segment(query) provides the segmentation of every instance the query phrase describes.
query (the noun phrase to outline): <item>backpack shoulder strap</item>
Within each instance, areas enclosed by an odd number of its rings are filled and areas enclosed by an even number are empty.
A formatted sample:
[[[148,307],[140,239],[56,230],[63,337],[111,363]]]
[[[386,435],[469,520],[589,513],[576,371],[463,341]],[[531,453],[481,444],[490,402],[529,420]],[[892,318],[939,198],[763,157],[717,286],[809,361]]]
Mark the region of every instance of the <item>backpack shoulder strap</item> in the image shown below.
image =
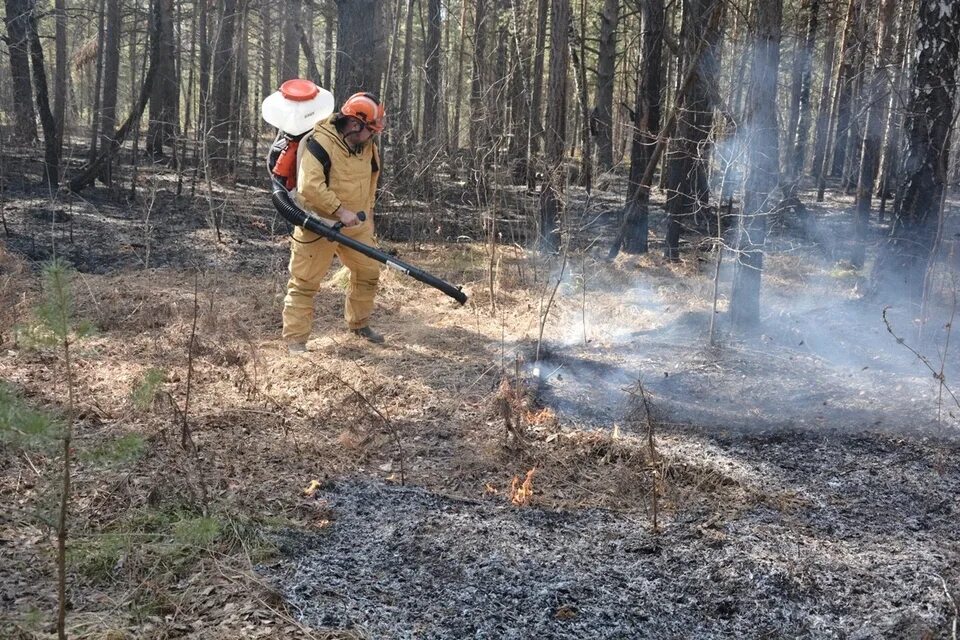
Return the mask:
[[[331,160],[330,156],[320,143],[316,141],[312,135],[305,139],[305,145],[303,140],[300,147],[305,147],[320,163],[324,170],[326,187],[329,187],[330,182]]]

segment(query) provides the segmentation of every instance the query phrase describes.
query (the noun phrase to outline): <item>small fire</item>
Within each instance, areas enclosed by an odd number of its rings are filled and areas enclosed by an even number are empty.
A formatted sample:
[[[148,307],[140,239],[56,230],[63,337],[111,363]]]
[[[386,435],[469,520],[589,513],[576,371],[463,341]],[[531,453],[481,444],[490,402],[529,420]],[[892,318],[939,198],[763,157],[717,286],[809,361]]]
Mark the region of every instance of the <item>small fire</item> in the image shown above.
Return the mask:
[[[545,407],[537,411],[527,411],[524,417],[527,423],[531,425],[538,425],[550,422],[554,420],[555,416],[554,412],[549,407]]]
[[[521,482],[519,476],[514,476],[511,485],[511,503],[517,506],[524,506],[529,504],[533,494],[533,490],[532,483],[536,468],[532,468],[526,474],[525,479]]]

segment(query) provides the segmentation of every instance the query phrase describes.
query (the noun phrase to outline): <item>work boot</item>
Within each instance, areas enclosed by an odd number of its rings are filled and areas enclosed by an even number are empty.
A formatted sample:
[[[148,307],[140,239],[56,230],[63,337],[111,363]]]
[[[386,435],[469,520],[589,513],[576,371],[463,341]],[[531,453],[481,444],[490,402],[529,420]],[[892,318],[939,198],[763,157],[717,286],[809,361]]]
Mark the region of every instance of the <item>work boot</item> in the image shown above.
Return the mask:
[[[306,342],[289,342],[288,345],[288,350],[289,354],[293,355],[297,355],[302,354],[306,352]]]
[[[370,326],[366,326],[361,328],[350,330],[353,334],[369,342],[376,344],[381,344],[385,341],[383,336],[375,331]]]

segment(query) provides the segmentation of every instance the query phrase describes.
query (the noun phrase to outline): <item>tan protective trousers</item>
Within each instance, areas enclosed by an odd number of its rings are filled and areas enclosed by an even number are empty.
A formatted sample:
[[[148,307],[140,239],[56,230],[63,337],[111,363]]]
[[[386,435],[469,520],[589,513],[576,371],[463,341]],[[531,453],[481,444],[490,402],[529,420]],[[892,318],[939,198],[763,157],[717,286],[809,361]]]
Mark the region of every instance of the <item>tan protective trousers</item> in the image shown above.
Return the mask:
[[[305,342],[311,333],[314,309],[314,300],[335,254],[350,271],[350,278],[347,290],[344,316],[351,330],[367,326],[372,310],[380,272],[380,263],[354,250],[330,241],[300,227],[296,227],[294,231],[289,265],[290,277],[284,302],[282,338],[288,342]],[[358,226],[345,230],[350,237],[370,246],[376,246],[373,236],[374,230],[371,219]]]

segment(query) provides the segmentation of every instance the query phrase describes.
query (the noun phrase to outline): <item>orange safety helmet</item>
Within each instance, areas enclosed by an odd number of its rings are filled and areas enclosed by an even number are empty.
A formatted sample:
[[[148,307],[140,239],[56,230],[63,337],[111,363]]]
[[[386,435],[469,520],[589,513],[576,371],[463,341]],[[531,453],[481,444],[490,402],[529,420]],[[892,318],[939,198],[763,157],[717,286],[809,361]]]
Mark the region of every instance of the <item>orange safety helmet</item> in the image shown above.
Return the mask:
[[[341,114],[355,118],[364,123],[366,127],[375,133],[380,133],[385,127],[385,109],[377,98],[373,94],[366,92],[360,92],[354,94],[345,101],[341,109]]]

